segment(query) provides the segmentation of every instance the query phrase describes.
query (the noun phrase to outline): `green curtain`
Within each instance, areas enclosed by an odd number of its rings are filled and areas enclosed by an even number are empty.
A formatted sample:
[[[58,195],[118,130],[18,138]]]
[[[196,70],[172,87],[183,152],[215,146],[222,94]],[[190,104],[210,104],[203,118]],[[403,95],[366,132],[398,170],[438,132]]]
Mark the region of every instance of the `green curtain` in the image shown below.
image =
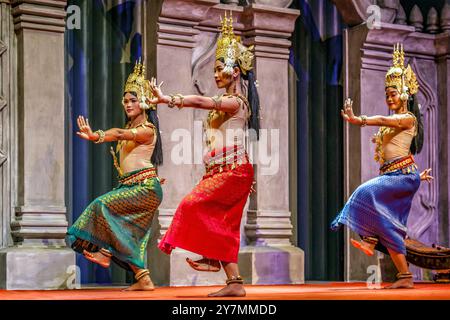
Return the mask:
[[[293,45],[291,62],[295,69],[298,81],[296,87],[297,117],[297,224],[298,246],[305,251],[305,279],[322,281],[343,280],[343,232],[332,232],[329,225],[343,205],[343,126],[340,114],[343,90],[340,82],[342,63],[342,24],[336,8],[329,0],[316,0],[312,1],[300,0],[292,5],[301,10],[301,16],[297,19],[295,32],[292,39]]]

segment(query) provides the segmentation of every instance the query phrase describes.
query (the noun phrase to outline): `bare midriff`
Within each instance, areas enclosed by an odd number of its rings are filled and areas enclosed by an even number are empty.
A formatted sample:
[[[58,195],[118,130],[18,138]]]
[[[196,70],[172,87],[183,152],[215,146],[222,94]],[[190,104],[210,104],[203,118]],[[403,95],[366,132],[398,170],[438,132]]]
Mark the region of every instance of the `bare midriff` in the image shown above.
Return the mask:
[[[146,168],[152,166],[151,159],[155,146],[156,142],[156,136],[154,140],[151,144],[142,144],[138,142],[134,141],[128,141],[124,142],[120,151],[120,168],[124,174],[130,172],[140,169]]]

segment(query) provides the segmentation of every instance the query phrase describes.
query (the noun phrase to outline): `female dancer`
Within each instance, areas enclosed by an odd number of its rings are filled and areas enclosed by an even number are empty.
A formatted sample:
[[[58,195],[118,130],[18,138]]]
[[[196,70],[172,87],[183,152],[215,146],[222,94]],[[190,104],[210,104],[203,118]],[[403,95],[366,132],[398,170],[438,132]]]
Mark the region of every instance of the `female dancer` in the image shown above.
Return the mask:
[[[146,103],[150,97],[149,86],[149,81],[145,79],[145,73],[144,66],[138,62],[135,67],[134,71],[129,77],[125,86],[123,101],[124,110],[129,121],[124,129],[113,128],[106,131],[100,130],[93,132],[87,119],[82,116],[78,117],[77,121],[79,128],[78,136],[84,139],[98,143],[118,141],[116,150],[120,156],[120,166],[113,148],[110,148],[114,158],[114,163],[119,173],[119,186],[94,200],[70,228],[68,232],[74,250],[82,254],[89,260],[106,268],[110,266],[111,259],[127,270],[132,270],[135,274],[136,283],[124,290],[153,290],[154,287],[144,263],[146,248],[149,237],[149,231],[154,214],[162,199],[162,189],[153,164],[158,165],[162,163],[162,152],[155,106]]]
[[[380,176],[370,180],[358,187],[350,197],[343,209],[332,224],[332,229],[336,229],[343,223],[363,237],[361,241],[351,240],[352,245],[361,250],[368,255],[373,255],[376,244],[384,246],[388,251],[398,271],[396,282],[387,288],[413,288],[412,275],[409,271],[406,259],[406,249],[404,241],[407,234],[406,224],[413,198],[420,185],[421,180],[431,181],[430,169],[425,170],[419,175],[417,166],[414,161],[413,155],[421,151],[423,143],[423,127],[416,95],[418,88],[416,77],[410,66],[405,69],[403,48],[398,45],[394,48],[393,65],[387,73],[385,82],[386,102],[393,114],[389,116],[376,116],[368,117],[363,115],[356,117],[353,113],[351,100],[347,98],[344,108],[341,112],[343,118],[348,122],[362,127],[368,125],[381,127],[373,140],[376,144],[375,160],[380,163]]]
[[[176,211],[170,227],[159,244],[160,249],[169,255],[176,246],[204,256],[199,261],[186,260],[194,270],[218,272],[222,265],[227,277],[225,288],[208,296],[245,296],[246,292],[243,286],[243,280],[240,276],[237,263],[240,240],[240,224],[244,206],[252,187],[254,172],[247,155],[244,141],[245,129],[247,125],[255,130],[259,129],[258,115],[259,103],[252,68],[253,53],[240,43],[240,39],[234,36],[231,16],[229,20],[225,15],[216,53],[216,59],[214,68],[217,87],[226,89],[226,95],[207,97],[193,95],[185,96],[179,94],[166,96],[156,84],[156,80],[152,78],[151,87],[154,98],[150,103],[164,103],[171,107],[190,107],[211,110],[206,121],[209,151],[205,158],[206,173],[201,181],[182,201]],[[248,100],[242,93],[243,80],[248,80]]]

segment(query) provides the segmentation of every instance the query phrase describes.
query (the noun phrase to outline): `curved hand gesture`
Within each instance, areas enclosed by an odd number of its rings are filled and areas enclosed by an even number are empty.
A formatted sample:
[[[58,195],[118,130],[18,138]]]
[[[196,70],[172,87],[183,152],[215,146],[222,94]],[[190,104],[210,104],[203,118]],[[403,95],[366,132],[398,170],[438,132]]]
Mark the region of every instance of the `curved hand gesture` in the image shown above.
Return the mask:
[[[77,123],[80,131],[76,132],[78,136],[84,139],[88,140],[92,140],[95,138],[92,130],[89,124],[88,119],[86,119],[82,116],[79,116],[77,119]]]
[[[353,105],[353,101],[349,98],[348,98],[345,100],[344,109],[341,109],[341,114],[344,119],[345,120],[350,123],[360,125],[362,121],[360,117],[356,117],[353,112],[352,105]]]
[[[431,183],[431,179],[432,180],[435,178],[429,175],[429,173],[430,173],[432,169],[431,168],[427,168],[429,169],[426,169],[422,172],[420,174],[420,179],[421,181],[425,180],[429,183]]]
[[[157,104],[163,102],[163,100],[164,96],[162,92],[161,87],[164,82],[162,81],[158,86],[155,78],[153,76],[150,82],[150,89],[152,93],[153,97],[152,99],[149,99],[151,104]]]

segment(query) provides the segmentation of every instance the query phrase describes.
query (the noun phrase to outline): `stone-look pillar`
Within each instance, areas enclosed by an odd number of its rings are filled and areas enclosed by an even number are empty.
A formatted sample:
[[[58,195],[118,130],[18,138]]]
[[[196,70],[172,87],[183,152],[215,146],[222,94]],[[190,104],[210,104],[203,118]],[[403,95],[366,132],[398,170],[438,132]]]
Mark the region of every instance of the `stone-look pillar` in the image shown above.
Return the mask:
[[[11,179],[11,173],[14,163],[12,156],[14,152],[12,149],[14,145],[11,140],[15,137],[10,134],[14,121],[15,111],[12,107],[14,103],[14,93],[10,91],[14,83],[14,79],[12,71],[13,67],[11,59],[15,52],[14,41],[14,26],[9,1],[2,1],[0,3],[0,75],[1,79],[0,86],[0,248],[7,247],[11,242],[9,230],[9,226],[11,218],[14,213],[11,206],[13,193],[11,190],[15,187],[14,179]]]
[[[244,42],[247,46],[254,45],[256,77],[259,83],[258,89],[261,106],[261,132],[258,147],[254,149],[253,158],[255,163],[256,193],[252,194],[245,227],[248,245],[241,249],[239,258],[241,273],[246,280],[253,284],[304,283],[304,252],[291,244],[292,230],[291,215],[289,204],[289,116],[288,70],[289,49],[292,43],[288,40],[294,30],[296,17],[301,13],[297,10],[272,7],[256,4],[252,4],[244,9],[243,19],[244,25]]]
[[[345,34],[345,42],[344,55],[345,59],[344,76],[345,82],[344,96],[353,98],[355,114],[379,115],[389,115],[389,110],[384,100],[385,92],[385,75],[391,64],[394,43],[403,43],[405,51],[405,62],[410,64],[416,73],[420,87],[418,97],[423,117],[425,141],[422,152],[414,157],[420,170],[430,167],[436,179],[431,184],[423,183],[415,196],[408,221],[408,235],[430,245],[439,242],[439,224],[438,211],[439,183],[448,184],[448,180],[440,172],[442,159],[438,156],[438,132],[439,114],[442,107],[438,100],[437,67],[435,60],[437,52],[435,44],[437,36],[415,32],[415,27],[394,24],[382,23],[380,29],[370,29],[364,24],[348,29]],[[377,132],[378,127],[368,127],[361,129],[355,126],[345,125],[345,200],[362,183],[378,175],[378,165],[373,159],[375,147],[370,138]],[[369,276],[366,269],[370,265],[379,265],[388,269],[389,259],[382,256],[366,257],[348,245],[350,237],[359,237],[351,232],[346,232],[347,245],[345,261],[347,280],[366,280]],[[423,277],[422,270],[411,266],[417,280]],[[393,270],[387,276],[396,275]],[[394,280],[387,278],[383,280]]]
[[[64,62],[65,0],[13,0],[11,3],[18,48],[17,63],[18,100],[17,105],[18,122],[14,134],[17,138],[18,156],[17,168],[18,186],[15,207],[15,219],[11,223],[11,232],[15,246],[6,249],[0,254],[1,286],[8,289],[60,289],[67,288],[75,270],[75,255],[72,250],[68,249],[64,240],[68,224],[67,220],[64,193],[64,175],[65,169],[64,148],[64,89],[65,85]]]
[[[438,71],[437,78],[439,106],[439,122],[438,132],[440,133],[438,141],[439,149],[439,170],[440,174],[439,179],[439,241],[444,245],[448,246],[450,243],[450,225],[449,221],[450,195],[449,179],[450,173],[450,84],[450,33],[446,32],[437,36],[436,47],[437,45],[437,67]]]

